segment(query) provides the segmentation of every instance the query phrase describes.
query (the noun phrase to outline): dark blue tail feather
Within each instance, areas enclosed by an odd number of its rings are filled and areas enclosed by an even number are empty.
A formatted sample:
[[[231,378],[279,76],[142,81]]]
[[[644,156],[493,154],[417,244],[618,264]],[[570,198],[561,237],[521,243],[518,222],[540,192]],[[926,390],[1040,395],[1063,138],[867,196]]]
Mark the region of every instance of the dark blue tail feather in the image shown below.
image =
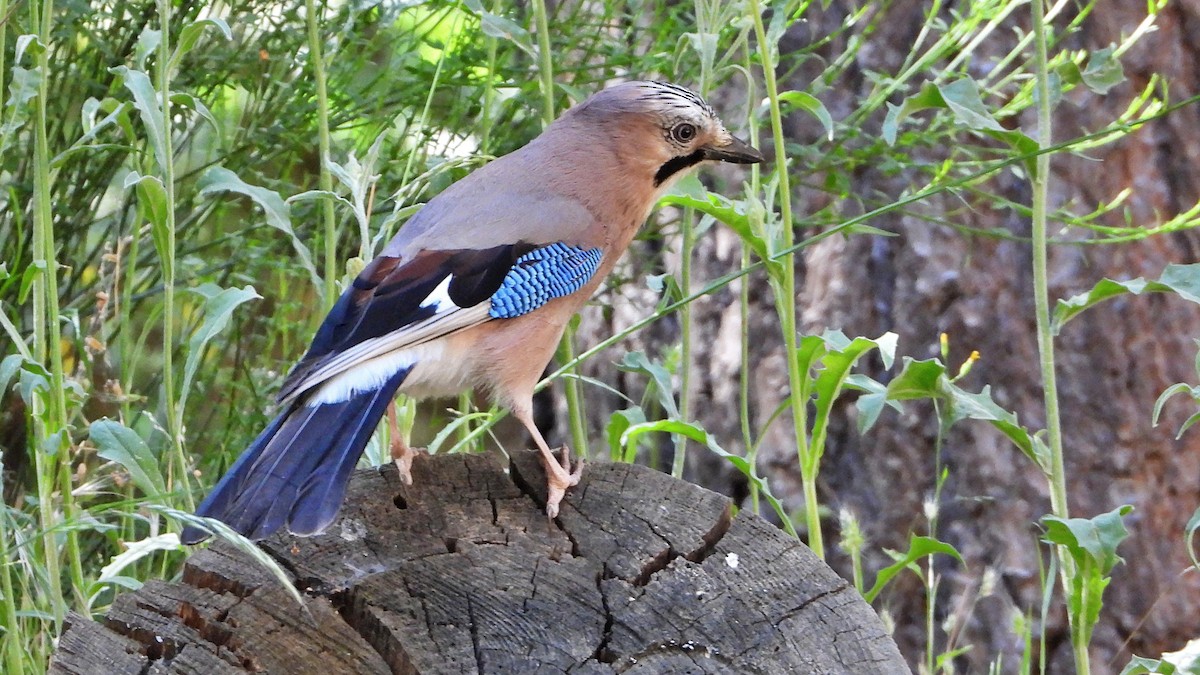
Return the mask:
[[[302,400],[291,404],[252,443],[197,509],[197,515],[219,519],[241,534],[256,540],[268,536],[285,525],[292,533],[306,535],[321,531],[336,518],[350,475],[386,408],[410,369],[403,369],[376,390],[359,393],[342,402],[308,406]],[[186,527],[181,535],[183,543],[198,543],[209,535],[202,528]]]

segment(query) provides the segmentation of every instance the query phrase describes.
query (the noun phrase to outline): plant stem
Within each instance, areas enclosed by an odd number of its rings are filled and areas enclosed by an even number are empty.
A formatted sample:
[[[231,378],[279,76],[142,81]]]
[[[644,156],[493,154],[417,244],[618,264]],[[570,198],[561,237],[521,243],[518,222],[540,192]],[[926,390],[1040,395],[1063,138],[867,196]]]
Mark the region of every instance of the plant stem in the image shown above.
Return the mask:
[[[329,167],[331,147],[329,124],[329,108],[325,64],[318,28],[319,24],[315,0],[305,0],[309,56],[316,89],[319,150],[319,189],[326,192],[333,191],[333,182]],[[339,276],[337,269],[337,236],[334,206],[332,199],[322,199],[321,203],[325,237],[324,254],[324,301],[326,309],[332,307],[337,298],[337,280]]]
[[[1031,238],[1036,326],[1051,466],[1045,467],[1050,489],[1051,511],[1059,518],[1069,518],[1069,511],[1065,481],[1064,451],[1057,391],[1053,337],[1050,325],[1047,248],[1047,211],[1051,153],[1042,153],[1037,156],[1035,174],[1032,181],[1032,213]],[[1034,38],[1038,128],[1036,141],[1040,150],[1052,146],[1051,107],[1046,32],[1043,0],[1032,0],[1032,25]],[[1083,675],[1090,672],[1090,666],[1087,639],[1078,628],[1087,618],[1070,613],[1067,601],[1077,673]],[[1055,551],[1060,560],[1060,576],[1065,597],[1069,598],[1077,570],[1071,557],[1060,547]]]
[[[0,590],[3,594],[3,623],[8,628],[3,637],[4,664],[7,672],[14,673],[22,672],[22,638],[29,639],[23,635],[22,626],[18,621],[17,608],[17,597],[12,578],[12,561],[9,556],[10,533],[8,531],[8,504],[0,504]],[[3,457],[0,453],[0,471],[3,471]],[[0,3],[0,10],[4,9],[2,3]]]
[[[35,117],[33,238],[34,264],[40,271],[34,282],[34,353],[40,364],[49,363],[49,391],[34,397],[31,408],[35,433],[34,449],[43,550],[52,611],[58,632],[64,619],[66,605],[63,594],[60,563],[62,554],[55,536],[59,526],[73,516],[70,463],[70,440],[67,428],[58,289],[58,274],[53,217],[47,118],[50,43],[53,11],[53,0],[30,3],[32,24],[38,29],[38,38],[43,47],[37,58],[39,78]],[[69,527],[66,533],[66,553],[70,562],[73,580],[82,583],[77,537]],[[62,505],[61,511],[55,507],[55,488]],[[76,586],[75,593],[78,602],[82,591]]]
[[[749,281],[743,278],[739,282],[739,318],[741,327],[740,346],[739,399],[739,413],[741,432],[747,462],[753,475],[757,475],[757,445],[754,441],[751,425],[750,408],[750,308]],[[757,98],[757,94],[753,77],[746,77],[747,128],[751,147],[759,147],[759,133],[754,114]],[[758,195],[761,191],[761,171],[758,164],[751,164],[750,169],[750,178],[747,190],[747,195]],[[757,515],[761,513],[759,489],[756,481],[750,481],[749,496],[752,511]],[[751,247],[742,241],[740,267],[745,270],[751,262]],[[752,52],[748,40],[744,47],[744,67],[746,73],[752,73]],[[750,225],[753,231],[761,233],[763,224],[757,214],[761,214],[762,209],[754,209]]]
[[[819,558],[824,559],[824,550],[816,488],[816,479],[820,458],[815,456],[808,442],[808,401],[799,395],[804,390],[804,378],[808,375],[801,371],[797,350],[797,325],[795,301],[795,264],[793,251],[783,261],[781,278],[774,279],[775,303],[780,317],[787,363],[789,384],[793,397],[791,409],[801,473],[809,547]],[[759,0],[749,0],[769,107],[775,155],[780,213],[784,250],[793,248],[794,237],[790,186],[780,103],[771,47],[768,43]]]
[[[162,137],[160,141],[163,148],[162,180],[166,196],[166,249],[163,253],[164,260],[163,271],[164,296],[163,321],[163,382],[165,394],[164,402],[167,413],[167,430],[172,440],[173,458],[168,485],[170,489],[180,491],[188,510],[194,510],[195,502],[189,486],[188,459],[183,448],[183,409],[178,404],[178,393],[175,389],[173,358],[175,346],[175,332],[176,228],[174,170],[170,89],[170,28],[172,4],[170,0],[157,0],[161,31],[161,37],[158,45],[156,71],[162,118]]]

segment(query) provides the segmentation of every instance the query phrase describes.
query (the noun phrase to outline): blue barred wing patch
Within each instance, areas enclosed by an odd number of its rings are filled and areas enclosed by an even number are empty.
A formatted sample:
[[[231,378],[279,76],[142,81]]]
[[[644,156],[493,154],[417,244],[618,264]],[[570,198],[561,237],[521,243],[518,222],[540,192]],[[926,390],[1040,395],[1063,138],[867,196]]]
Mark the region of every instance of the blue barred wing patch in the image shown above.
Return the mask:
[[[601,252],[599,248],[586,249],[567,245],[560,242],[548,245],[525,254],[518,258],[505,277],[499,289],[492,295],[489,314],[492,318],[505,319],[518,317],[535,309],[555,298],[564,296],[579,290],[592,276],[600,264]]]

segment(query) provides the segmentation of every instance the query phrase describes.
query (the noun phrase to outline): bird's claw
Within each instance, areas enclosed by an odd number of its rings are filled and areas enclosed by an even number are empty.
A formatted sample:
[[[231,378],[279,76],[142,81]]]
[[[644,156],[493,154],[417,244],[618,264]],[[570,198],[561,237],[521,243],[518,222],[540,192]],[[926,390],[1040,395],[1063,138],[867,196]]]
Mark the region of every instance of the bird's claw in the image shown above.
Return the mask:
[[[411,472],[412,463],[417,454],[428,452],[423,448],[413,448],[406,446],[398,447],[394,443],[391,449],[391,454],[398,471],[401,482],[405,485],[412,485],[413,483]]]
[[[546,512],[548,517],[552,519],[558,516],[560,503],[565,496],[566,490],[578,484],[581,478],[585,462],[580,457],[573,470],[569,449],[564,445],[561,449],[561,460],[547,462],[547,492]]]

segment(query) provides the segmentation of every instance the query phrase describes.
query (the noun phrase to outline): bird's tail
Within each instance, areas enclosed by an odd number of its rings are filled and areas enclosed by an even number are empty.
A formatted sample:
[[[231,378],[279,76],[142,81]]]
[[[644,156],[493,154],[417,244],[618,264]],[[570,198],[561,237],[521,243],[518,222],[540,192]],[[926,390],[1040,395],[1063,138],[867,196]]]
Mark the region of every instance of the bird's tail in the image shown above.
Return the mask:
[[[396,373],[378,389],[354,393],[344,401],[306,405],[303,400],[293,402],[260,434],[197,509],[197,515],[218,519],[254,541],[266,537],[285,525],[292,533],[306,535],[320,532],[334,520],[340,507],[350,475],[387,406],[411,369],[405,368]],[[185,543],[198,543],[209,535],[202,528],[188,526],[180,538]]]

